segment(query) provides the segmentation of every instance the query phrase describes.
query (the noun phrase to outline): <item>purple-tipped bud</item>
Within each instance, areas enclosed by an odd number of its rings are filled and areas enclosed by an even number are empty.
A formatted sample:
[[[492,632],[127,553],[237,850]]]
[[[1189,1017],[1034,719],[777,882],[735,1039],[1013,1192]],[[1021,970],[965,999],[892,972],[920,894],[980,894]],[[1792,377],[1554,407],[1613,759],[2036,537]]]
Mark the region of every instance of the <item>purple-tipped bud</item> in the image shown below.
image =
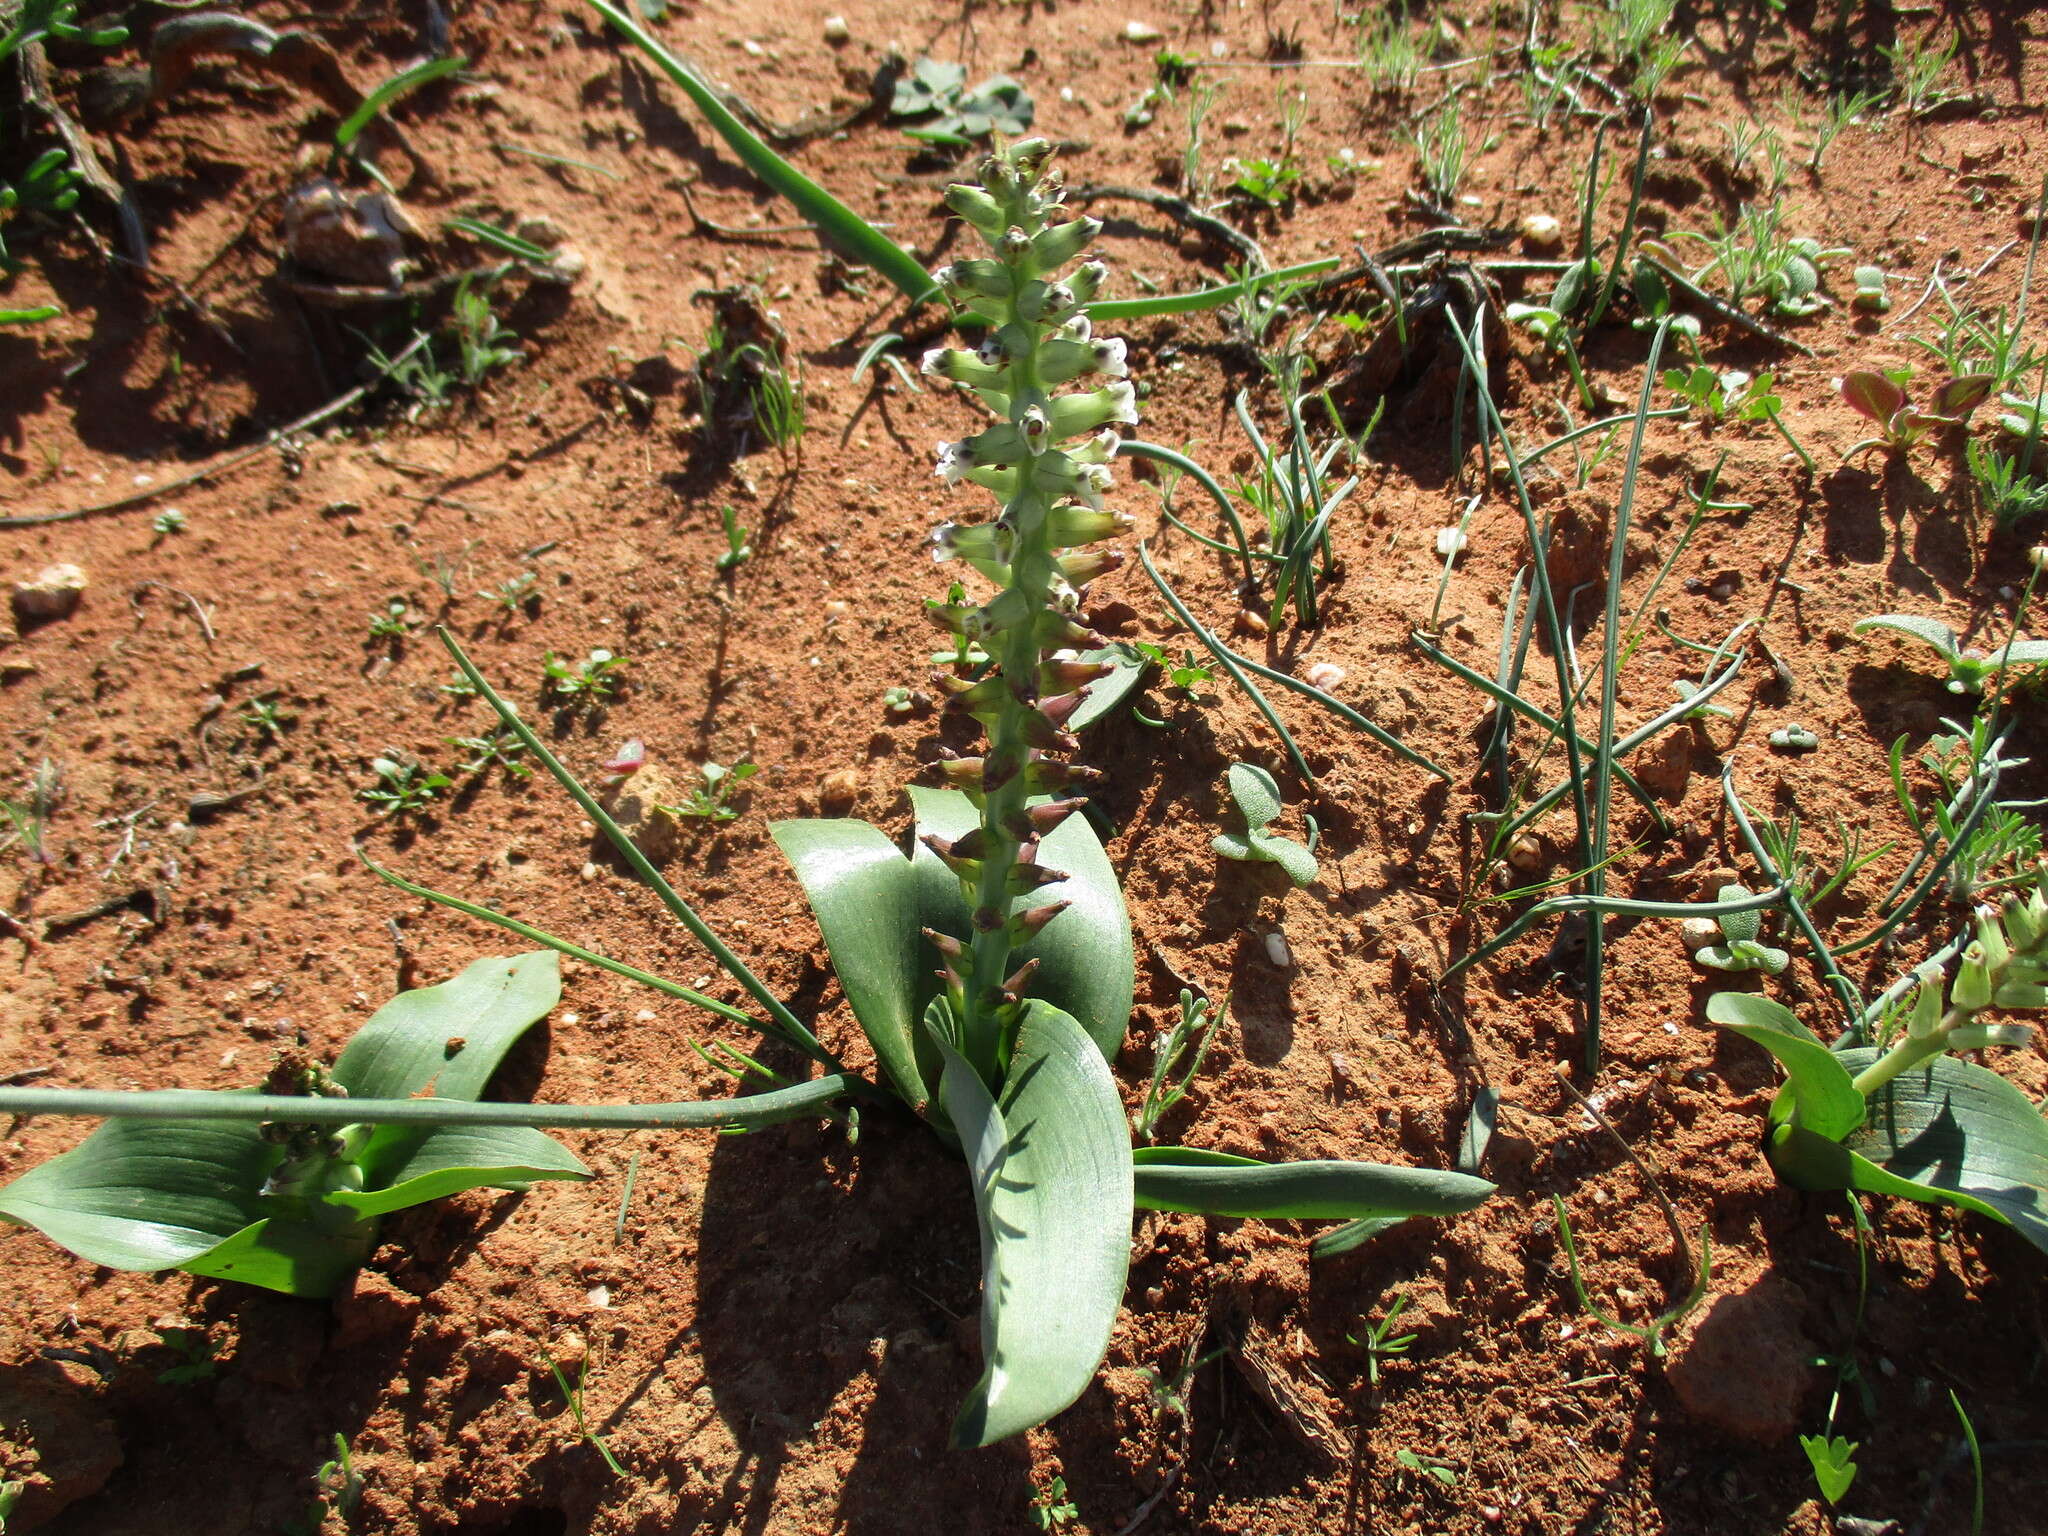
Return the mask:
[[[1093,550],[1068,553],[1058,558],[1057,563],[1064,578],[1078,589],[1101,576],[1121,568],[1125,561],[1123,553],[1116,550]]]
[[[985,933],[993,933],[1004,924],[1000,914],[992,907],[983,906],[975,909],[971,916],[971,922],[978,931]]]
[[[956,960],[964,954],[964,947],[958,939],[927,927],[921,930],[924,937],[944,956],[949,960]]]
[[[1072,904],[1067,899],[1027,910],[1014,916],[1010,921],[1009,930],[1013,943],[1024,943],[1035,937],[1048,924]]]
[[[980,790],[984,788],[985,760],[980,757],[954,757],[941,759],[932,766],[936,766],[952,788],[967,790]]]
[[[1041,663],[1042,692],[1062,692],[1068,689],[1087,685],[1113,673],[1117,669],[1108,662],[1091,662],[1068,656],[1057,655]]]
[[[1091,783],[1102,779],[1100,771],[1087,766],[1036,755],[1026,769],[1026,785],[1030,793],[1037,794],[1050,793],[1077,784]]]
[[[981,866],[979,860],[959,857],[952,843],[934,834],[921,834],[919,840],[928,848],[957,876],[966,881],[972,881],[978,878]]]
[[[1035,957],[1029,960],[1002,983],[1002,991],[1006,999],[1013,1003],[1021,1001],[1025,989],[1040,966],[1040,960]]]

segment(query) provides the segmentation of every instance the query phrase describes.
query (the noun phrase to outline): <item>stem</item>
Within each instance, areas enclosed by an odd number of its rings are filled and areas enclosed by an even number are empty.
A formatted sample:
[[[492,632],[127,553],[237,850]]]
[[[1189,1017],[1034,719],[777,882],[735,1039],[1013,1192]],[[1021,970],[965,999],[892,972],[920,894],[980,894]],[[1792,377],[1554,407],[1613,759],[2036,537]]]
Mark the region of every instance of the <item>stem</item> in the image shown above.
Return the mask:
[[[750,1129],[824,1112],[827,1105],[845,1097],[872,1097],[875,1091],[864,1080],[849,1074],[832,1074],[784,1090],[726,1100],[640,1105],[571,1105],[482,1102],[436,1099],[363,1099],[286,1096],[197,1090],[111,1091],[0,1087],[0,1114],[59,1115],[110,1119],[252,1121],[310,1125],[399,1124],[609,1129]]]

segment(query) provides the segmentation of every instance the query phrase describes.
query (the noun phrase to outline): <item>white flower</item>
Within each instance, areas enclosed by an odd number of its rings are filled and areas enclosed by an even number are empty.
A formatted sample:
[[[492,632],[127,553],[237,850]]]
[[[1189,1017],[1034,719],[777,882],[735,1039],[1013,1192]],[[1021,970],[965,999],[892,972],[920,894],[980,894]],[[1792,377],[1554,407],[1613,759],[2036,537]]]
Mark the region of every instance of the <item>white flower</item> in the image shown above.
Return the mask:
[[[1098,372],[1113,378],[1123,378],[1127,376],[1127,342],[1121,338],[1108,338],[1094,343],[1095,353],[1095,367]]]
[[[931,376],[947,376],[947,360],[951,349],[942,347],[928,350],[923,356],[920,366],[920,373]]]
[[[949,485],[956,483],[975,466],[971,443],[966,441],[951,442],[942,440],[937,445],[938,461],[935,473]]]
[[[1129,381],[1120,381],[1108,385],[1100,392],[1110,412],[1107,421],[1135,426],[1138,422],[1134,389]]]

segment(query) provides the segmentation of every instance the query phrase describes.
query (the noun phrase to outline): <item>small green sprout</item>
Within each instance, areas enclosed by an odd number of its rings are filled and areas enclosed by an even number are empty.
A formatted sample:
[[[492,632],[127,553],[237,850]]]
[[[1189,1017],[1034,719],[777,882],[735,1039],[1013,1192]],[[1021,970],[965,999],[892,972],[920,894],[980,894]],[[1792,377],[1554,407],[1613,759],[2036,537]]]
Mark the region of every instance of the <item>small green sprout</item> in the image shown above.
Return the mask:
[[[1852,633],[1860,635],[1874,629],[1890,629],[1923,642],[1935,649],[1949,666],[1948,691],[1958,694],[1980,694],[2004,671],[2030,670],[2048,663],[2048,640],[2013,639],[1989,655],[1962,647],[1957,632],[1940,620],[1914,615],[1893,614],[1867,617],[1854,624]]]
[[[419,813],[453,783],[446,774],[427,770],[416,759],[394,752],[372,760],[370,765],[378,783],[357,793],[359,798],[379,807],[381,815],[396,816]]]
[[[2027,474],[2022,467],[2023,455],[2001,453],[1988,444],[1972,439],[1966,445],[1966,461],[1981,502],[2000,528],[2009,529],[2025,518],[2048,509],[2048,477]]]
[[[266,740],[275,741],[281,736],[283,727],[296,719],[296,714],[282,710],[276,701],[276,695],[266,694],[251,699],[238,718]]]
[[[1039,1530],[1048,1532],[1059,1530],[1079,1515],[1078,1507],[1067,1497],[1067,1487],[1063,1476],[1054,1476],[1044,1490],[1037,1495],[1031,1507],[1032,1520]]]
[[[190,1385],[213,1378],[218,1372],[217,1344],[209,1332],[203,1328],[169,1327],[160,1330],[160,1341],[178,1356],[177,1362],[157,1372],[156,1379],[160,1384],[173,1386]]]
[[[185,531],[188,525],[187,515],[181,510],[176,508],[168,508],[152,519],[151,528],[160,537],[169,537]]]
[[[677,818],[720,824],[734,820],[741,812],[728,802],[744,782],[759,772],[759,766],[742,758],[730,766],[707,760],[698,770],[702,781],[679,805],[658,807],[665,813]]]
[[[602,1435],[588,1424],[584,1402],[584,1393],[590,1364],[588,1355],[580,1362],[573,1387],[559,1363],[544,1354],[580,1438],[595,1448],[614,1476],[627,1477],[626,1470],[617,1460]]]
[[[917,697],[913,690],[904,685],[895,685],[885,690],[883,696],[884,709],[889,714],[899,716],[912,713],[916,707]]]
[[[1346,1334],[1347,1341],[1366,1350],[1369,1382],[1374,1389],[1379,1386],[1381,1365],[1384,1359],[1405,1356],[1418,1336],[1414,1331],[1390,1338],[1389,1334],[1402,1313],[1410,1304],[1411,1298],[1405,1293],[1396,1297],[1385,1314],[1367,1330],[1363,1339]]]
[[[1709,717],[1733,718],[1733,711],[1708,700],[1700,703],[1689,709],[1683,718],[1689,721],[1702,720]],[[1700,685],[1687,679],[1675,679],[1671,686],[1681,699],[1691,699],[1701,692]]]
[[[1852,301],[1853,306],[1864,313],[1877,314],[1888,312],[1893,303],[1886,293],[1887,274],[1881,266],[1865,265],[1854,269],[1855,292]]]
[[[530,777],[531,767],[519,760],[527,750],[517,736],[501,726],[484,735],[447,738],[448,743],[468,754],[467,760],[458,765],[455,772],[465,775],[482,775],[494,767],[502,769],[508,776],[524,779]]]
[[[753,558],[754,552],[750,542],[750,534],[740,526],[734,505],[728,503],[721,506],[720,518],[728,549],[716,558],[716,569],[722,573],[729,573]]]
[[[1688,922],[1705,925],[1710,922],[1718,928],[1719,942],[1702,943],[1694,952],[1694,960],[1702,966],[1729,972],[1759,971],[1772,976],[1782,974],[1790,962],[1787,950],[1762,944],[1758,938],[1762,928],[1763,911],[1753,909],[1722,914],[1716,919],[1693,919]],[[1738,883],[1721,886],[1717,899],[1723,903],[1738,901],[1752,894]]]
[[[584,662],[574,664],[551,651],[544,657],[545,687],[548,694],[572,708],[584,705],[600,705],[611,699],[623,680],[616,674],[627,665],[629,659],[603,648],[594,648]]]
[[[1185,987],[1179,995],[1179,1017],[1172,1028],[1155,1039],[1153,1073],[1142,1105],[1133,1122],[1136,1138],[1149,1145],[1155,1139],[1157,1121],[1184,1098],[1229,1010],[1229,993],[1218,1003]],[[1191,1041],[1195,1048],[1185,1070],[1174,1075]]]
[[[1429,1476],[1447,1488],[1458,1486],[1458,1474],[1453,1464],[1433,1455],[1421,1454],[1407,1448],[1400,1448],[1395,1453],[1398,1464],[1410,1473]]]
[[[1230,793],[1246,823],[1245,834],[1220,833],[1212,840],[1212,847],[1222,857],[1245,862],[1271,862],[1279,865],[1296,887],[1306,887],[1318,877],[1319,870],[1313,854],[1316,835],[1312,830],[1308,846],[1267,832],[1263,829],[1280,815],[1283,808],[1278,787],[1271,774],[1251,764],[1233,764],[1226,775]]]
[[[517,333],[501,325],[491,306],[490,286],[472,287],[470,279],[464,279],[451,302],[451,323],[457,343],[460,375],[466,386],[477,387],[490,372],[522,360]]]
[[[1165,648],[1143,641],[1133,641],[1132,646],[1139,654],[1160,667],[1169,687],[1180,690],[1190,701],[1196,698],[1196,688],[1212,679],[1212,671],[1198,663],[1192,649],[1184,648],[1182,661],[1176,665]]]
[[[475,595],[496,604],[503,612],[505,619],[509,620],[528,608],[537,598],[537,574],[531,571],[525,571],[503,581],[494,588],[480,591]]]
[[[391,598],[381,612],[371,614],[367,629],[367,644],[374,645],[381,640],[401,642],[410,634],[414,624],[408,603],[403,598]]]
[[[1859,1445],[1843,1437],[1801,1436],[1800,1443],[1810,1462],[1818,1488],[1828,1505],[1838,1505],[1854,1481],[1858,1468],[1853,1459]]]

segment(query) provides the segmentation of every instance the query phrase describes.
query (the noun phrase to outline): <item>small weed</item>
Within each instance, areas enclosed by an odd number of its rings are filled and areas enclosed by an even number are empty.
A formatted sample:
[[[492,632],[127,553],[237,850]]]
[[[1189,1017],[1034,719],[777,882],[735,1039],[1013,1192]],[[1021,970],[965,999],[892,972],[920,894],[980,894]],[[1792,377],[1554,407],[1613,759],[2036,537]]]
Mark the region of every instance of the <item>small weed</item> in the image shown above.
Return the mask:
[[[1772,976],[1781,975],[1789,964],[1790,956],[1786,950],[1765,945],[1759,941],[1763,917],[1759,910],[1723,913],[1717,920],[1695,919],[1691,922],[1713,925],[1718,931],[1718,941],[1702,944],[1693,952],[1696,963],[1709,968],[1731,972],[1759,971]],[[1720,887],[1717,899],[1722,902],[1737,902],[1751,894],[1738,883]]]
[[[1941,77],[1958,52],[1961,38],[1959,33],[1951,36],[1945,46],[1924,46],[1904,39],[1893,45],[1880,45],[1878,51],[1890,66],[1898,102],[1911,116],[1920,117],[1954,97],[1939,84]]]
[[[529,611],[532,604],[537,601],[537,574],[527,570],[503,581],[494,588],[477,592],[477,596],[496,604],[501,611],[503,621],[508,622],[523,612]]]
[[[1457,1487],[1459,1477],[1454,1464],[1434,1455],[1420,1453],[1404,1447],[1396,1450],[1395,1457],[1398,1464],[1409,1473],[1430,1478],[1445,1488]]]
[[[1404,94],[1414,89],[1426,59],[1425,50],[1403,6],[1361,6],[1356,52],[1374,92],[1381,94]]]
[[[1211,680],[1213,674],[1208,667],[1199,664],[1191,648],[1183,648],[1183,659],[1176,664],[1164,648],[1144,641],[1133,641],[1133,648],[1148,660],[1158,665],[1169,688],[1179,690],[1190,702],[1197,699],[1197,689]]]
[[[1449,209],[1454,205],[1465,178],[1473,152],[1465,131],[1459,97],[1453,92],[1435,114],[1410,131],[1409,136],[1418,156],[1419,173],[1428,194],[1438,208]]]
[[[1078,1507],[1067,1497],[1067,1487],[1063,1476],[1054,1476],[1046,1487],[1035,1496],[1030,1512],[1033,1522],[1038,1529],[1045,1532],[1061,1530],[1079,1515]]]
[[[501,727],[485,735],[447,738],[448,743],[467,754],[467,760],[458,765],[454,772],[465,775],[483,775],[495,767],[501,769],[509,776],[521,779],[530,778],[530,766],[519,760],[525,752],[524,744],[514,735]]]
[[[548,696],[572,708],[604,704],[612,698],[623,681],[620,674],[630,659],[602,648],[594,648],[581,663],[567,661],[551,651],[544,657],[544,689]]]
[[[1800,1443],[1808,1458],[1820,1493],[1828,1504],[1837,1505],[1850,1489],[1858,1469],[1853,1459],[1859,1446],[1843,1437],[1801,1436]]]
[[[1879,92],[1836,93],[1829,98],[1817,127],[1807,162],[1808,169],[1817,175],[1821,172],[1824,156],[1833,143],[1848,126],[1861,122],[1866,115],[1877,107],[1882,98]]]
[[[1412,1332],[1393,1337],[1389,1336],[1401,1314],[1409,1306],[1411,1299],[1407,1294],[1396,1296],[1393,1303],[1377,1323],[1367,1328],[1363,1339],[1347,1334],[1347,1341],[1366,1350],[1369,1382],[1374,1390],[1379,1386],[1382,1361],[1405,1357],[1418,1335]]]
[[[383,610],[372,614],[368,622],[366,643],[373,648],[382,640],[395,646],[403,642],[410,634],[415,625],[408,602],[401,598],[392,598]]]
[[[1710,258],[1688,276],[1697,286],[1717,272],[1732,304],[1739,306],[1754,298],[1762,298],[1771,313],[1788,318],[1806,317],[1827,307],[1828,301],[1819,291],[1821,272],[1828,261],[1848,253],[1844,248],[1824,248],[1816,239],[1788,235],[1782,227],[1783,209],[1775,202],[1764,208],[1745,204],[1732,227],[1714,215],[1709,232],[1673,231],[1670,238],[1694,241],[1705,247]]]
[[[1858,311],[1869,314],[1881,314],[1891,310],[1892,302],[1886,292],[1887,275],[1883,267],[1865,264],[1854,269],[1853,276],[1855,291],[1851,303]]]
[[[1179,1015],[1173,1027],[1153,1040],[1153,1071],[1142,1106],[1132,1122],[1138,1139],[1149,1145],[1153,1141],[1159,1119],[1184,1098],[1205,1057],[1216,1033],[1228,1014],[1228,993],[1219,1004],[1184,987],[1179,996]],[[1173,1076],[1192,1042],[1194,1054],[1178,1077]]]
[[[615,1457],[602,1435],[591,1427],[586,1416],[584,1394],[589,1368],[589,1358],[587,1354],[578,1368],[576,1381],[573,1386],[559,1364],[549,1357],[549,1366],[581,1439],[595,1448],[614,1477],[624,1477],[628,1474]]]
[[[437,551],[425,555],[414,553],[414,564],[421,574],[433,583],[449,604],[457,601],[457,588],[464,583],[471,553],[481,541],[471,539],[455,552]]]
[[[457,345],[458,370],[461,382],[474,389],[492,372],[522,360],[517,333],[502,325],[492,307],[490,286],[475,286],[466,278],[458,288],[451,303],[450,323]]]
[[[174,1386],[189,1385],[214,1378],[218,1371],[215,1340],[207,1330],[200,1328],[171,1327],[160,1329],[159,1336],[162,1343],[179,1357],[177,1362],[155,1372],[159,1384]]]
[[[238,718],[265,740],[273,742],[280,739],[284,727],[297,718],[296,714],[282,709],[277,702],[275,695],[261,695],[251,699]]]
[[[407,420],[415,420],[424,412],[444,408],[451,402],[458,379],[454,373],[441,366],[429,341],[408,352],[403,349],[394,358],[373,345],[367,349],[367,359],[374,369],[411,402],[406,412]],[[421,333],[416,332],[411,340],[418,342]]]
[[[1912,405],[1906,387],[1911,378],[1911,368],[1897,368],[1883,373],[1858,369],[1843,376],[1838,386],[1842,400],[1879,427],[1878,435],[1861,440],[1843,453],[1844,463],[1870,448],[1879,448],[1895,456],[1904,455],[1940,431],[1966,423],[1968,417],[1992,392],[1997,382],[1992,374],[1974,374],[1953,378],[1935,391],[1928,411]]]
[[[1020,83],[1004,75],[993,76],[968,90],[966,66],[921,57],[896,83],[890,109],[891,118],[928,120],[904,130],[906,136],[922,143],[964,149],[996,133],[1015,138],[1028,130],[1036,113],[1033,100]]]
[[[420,813],[453,784],[447,775],[427,769],[414,758],[395,752],[372,760],[370,767],[377,778],[377,784],[358,792],[358,798],[377,806],[381,815],[392,817]]]
[[[1830,866],[1819,861],[1802,846],[1803,825],[1797,811],[1789,809],[1783,822],[1762,822],[1756,828],[1758,839],[1771,862],[1791,886],[1801,905],[1812,908],[1838,892],[1860,871],[1888,853],[1895,844],[1890,841],[1867,853],[1862,850],[1862,829],[1850,827],[1838,813],[1835,820],[1837,855]]]
[[[1263,830],[1280,815],[1283,808],[1277,784],[1269,773],[1253,765],[1233,764],[1226,775],[1230,793],[1247,827],[1243,834],[1221,833],[1212,840],[1213,850],[1226,859],[1277,864],[1297,887],[1306,887],[1317,879],[1319,870],[1313,854],[1318,835],[1312,818],[1307,846]]]
[[[451,698],[460,699],[472,699],[480,696],[478,689],[458,668],[449,680],[439,685],[438,692]]]
[[[729,766],[708,760],[698,768],[701,781],[679,805],[659,807],[666,813],[679,819],[692,819],[711,824],[722,824],[735,819],[741,812],[729,802],[745,782],[759,772],[759,765],[742,759]]]
[[[18,801],[0,798],[0,813],[12,826],[13,832],[0,843],[0,849],[19,841],[34,863],[47,866],[55,862],[46,845],[48,824],[63,795],[62,772],[51,759],[45,757],[31,776],[26,796]]]
[[[722,573],[729,573],[753,558],[754,554],[748,531],[740,526],[737,510],[729,503],[720,506],[721,525],[728,548],[716,558],[716,569]]]
[[[2009,529],[2027,517],[2048,510],[2048,476],[2036,476],[2021,472],[2021,456],[2002,453],[1988,445],[1973,439],[1966,446],[1966,460],[1982,506],[2001,529]]]
[[[1958,694],[1980,694],[2004,672],[2030,671],[2048,663],[2048,641],[2015,639],[1989,656],[1977,650],[1963,648],[1956,632],[1943,621],[1915,615],[1894,614],[1866,617],[1854,624],[1852,632],[1860,636],[1874,629],[1892,630],[1928,645],[1940,655],[1949,668],[1948,691]]]
[[[152,531],[160,538],[169,537],[185,532],[188,525],[187,515],[177,508],[169,508],[158,514],[151,522]]]

